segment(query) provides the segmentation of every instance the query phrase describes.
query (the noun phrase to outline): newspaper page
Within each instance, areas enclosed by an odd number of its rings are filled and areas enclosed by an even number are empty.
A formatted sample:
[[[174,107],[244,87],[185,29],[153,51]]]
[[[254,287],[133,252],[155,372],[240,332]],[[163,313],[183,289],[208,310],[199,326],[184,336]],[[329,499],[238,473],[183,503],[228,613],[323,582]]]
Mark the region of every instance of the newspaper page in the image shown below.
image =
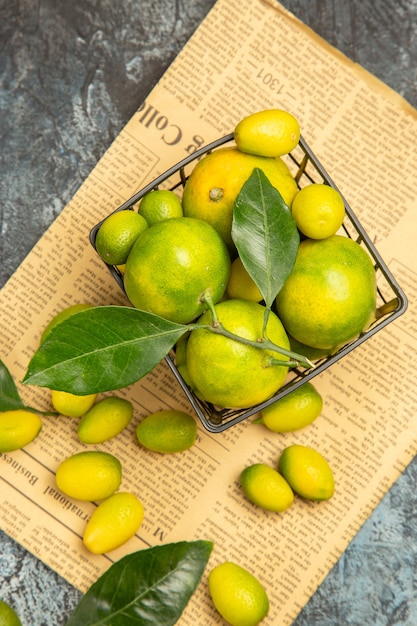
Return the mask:
[[[208,433],[200,424],[197,444],[187,452],[164,456],[141,449],[135,439],[135,426],[147,414],[166,407],[192,410],[164,361],[140,382],[116,393],[131,400],[136,411],[132,423],[121,435],[97,447],[115,454],[123,464],[122,488],[138,495],[145,507],[145,519],[137,535],[122,547],[106,555],[92,555],[81,544],[85,525],[96,504],[74,501],[59,492],[53,476],[61,460],[87,447],[76,439],[76,419],[46,416],[41,434],[23,450],[0,455],[0,510],[2,529],[83,592],[114,562],[127,553],[161,543],[198,539],[213,539],[215,546],[208,569],[225,560],[232,560],[251,570],[266,587],[272,604],[264,624],[291,624],[367,517],[415,454],[417,445],[415,372],[411,356],[417,350],[417,326],[413,312],[417,289],[417,263],[414,238],[417,231],[415,147],[417,135],[417,112],[397,94],[335,50],[274,1],[255,0],[220,0],[105,154],[81,188],[0,292],[0,355],[17,382],[21,381],[47,322],[61,309],[73,303],[127,304],[126,298],[88,241],[89,229],[150,181],[197,148],[229,132],[244,114],[271,107],[286,108],[298,118],[305,138],[349,202],[408,297],[409,311],[313,380],[324,399],[323,413],[309,428],[280,436],[247,420],[219,434]],[[244,499],[237,480],[244,467],[257,461],[275,465],[283,448],[296,442],[314,447],[327,458],[335,474],[336,492],[331,500],[317,504],[299,499],[283,514],[263,512]],[[222,624],[208,597],[206,575],[178,623],[206,625]],[[51,407],[49,390],[19,385],[19,393],[28,404],[46,410]]]

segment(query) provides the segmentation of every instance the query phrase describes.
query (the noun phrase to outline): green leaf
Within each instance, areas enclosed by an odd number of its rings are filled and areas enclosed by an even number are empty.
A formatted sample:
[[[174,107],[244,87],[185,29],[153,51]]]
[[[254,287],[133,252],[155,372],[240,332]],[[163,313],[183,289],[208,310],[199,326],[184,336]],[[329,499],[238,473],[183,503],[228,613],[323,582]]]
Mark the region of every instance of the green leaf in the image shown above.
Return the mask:
[[[258,287],[268,308],[272,306],[274,300],[292,269],[295,261],[300,240],[295,221],[289,209],[278,190],[271,184],[262,170],[255,168],[249,178],[243,186],[235,202],[233,216],[232,237],[244,266]]]
[[[171,626],[177,622],[200,581],[213,547],[212,542],[199,540],[192,542],[180,542],[157,546],[127,555],[112,565],[92,586],[83,597],[65,626],[129,626],[133,625],[150,626]]]
[[[23,381],[25,383],[82,395],[118,389],[128,386],[150,372],[168,353],[177,340],[188,330],[187,326],[174,323],[147,312],[124,306],[102,306],[88,309],[72,315],[54,328],[32,357]]]
[[[25,407],[20,397],[12,376],[4,363],[0,359],[0,411],[5,411],[23,408]]]

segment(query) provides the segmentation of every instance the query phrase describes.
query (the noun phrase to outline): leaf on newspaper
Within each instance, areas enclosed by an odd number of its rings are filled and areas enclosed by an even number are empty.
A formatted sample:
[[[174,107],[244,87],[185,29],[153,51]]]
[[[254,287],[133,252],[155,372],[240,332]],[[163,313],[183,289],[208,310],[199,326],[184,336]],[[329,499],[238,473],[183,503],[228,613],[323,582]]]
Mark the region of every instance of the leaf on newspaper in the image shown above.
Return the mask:
[[[171,626],[177,622],[200,581],[213,547],[212,542],[200,540],[192,542],[180,542],[157,546],[132,553],[122,558],[111,566],[91,587],[83,597],[65,626],[96,626],[100,625],[123,626],[137,625],[146,626]]]
[[[235,202],[233,215],[232,236],[242,262],[249,274],[257,285],[265,301],[266,307],[271,307],[275,298],[293,267],[297,253],[300,239],[296,224],[289,208],[278,191],[270,182],[262,170],[255,168],[249,178],[243,186]]]
[[[179,338],[188,330],[186,326],[169,321],[147,312],[124,306],[102,306],[88,309],[75,314],[54,328],[31,359],[23,381],[24,383],[82,395],[107,391],[126,387],[149,373],[168,353]]]
[[[4,363],[0,359],[0,411],[5,411],[23,408],[25,407],[20,397],[12,376]]]

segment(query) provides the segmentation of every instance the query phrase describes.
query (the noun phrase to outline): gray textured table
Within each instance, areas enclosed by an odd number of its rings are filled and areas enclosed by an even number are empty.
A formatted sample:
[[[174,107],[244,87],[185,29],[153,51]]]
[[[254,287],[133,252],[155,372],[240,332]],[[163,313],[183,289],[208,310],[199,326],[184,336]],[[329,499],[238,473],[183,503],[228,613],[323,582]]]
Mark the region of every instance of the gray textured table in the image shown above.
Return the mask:
[[[0,0],[1,77],[0,106],[0,233],[0,287],[4,284],[49,225],[65,206],[98,160],[214,4],[214,0],[175,1],[159,0],[120,0],[48,2],[44,0]],[[417,625],[417,458],[407,469],[370,517],[296,621],[296,626],[380,626]],[[417,63],[417,2],[413,0],[282,0],[283,4],[331,43],[379,77],[417,107],[416,67]],[[51,570],[0,531],[0,597],[14,604],[25,626],[63,626],[81,595]]]

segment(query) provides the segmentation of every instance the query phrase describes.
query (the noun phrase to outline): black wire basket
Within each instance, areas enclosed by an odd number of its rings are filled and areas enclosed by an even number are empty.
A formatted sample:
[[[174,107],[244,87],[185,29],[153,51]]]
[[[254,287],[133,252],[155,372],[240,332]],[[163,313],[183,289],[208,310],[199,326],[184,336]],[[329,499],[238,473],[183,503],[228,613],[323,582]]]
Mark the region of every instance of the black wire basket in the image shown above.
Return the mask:
[[[345,208],[345,218],[341,229],[338,233],[354,240],[366,250],[373,261],[377,282],[377,315],[372,325],[358,337],[340,348],[333,354],[313,361],[314,367],[306,369],[299,367],[290,369],[285,383],[274,396],[261,403],[246,409],[219,408],[198,398],[184,380],[176,367],[174,351],[165,357],[166,362],[204,427],[209,431],[214,433],[221,432],[246,419],[318,375],[404,313],[407,307],[407,298],[352,210],[344,198]],[[132,210],[142,197],[152,190],[162,188],[173,190],[180,194],[193,167],[202,156],[226,144],[234,144],[233,132],[192,153],[144,187],[114,211]],[[313,183],[326,183],[340,192],[302,137],[294,151],[284,157],[300,189]],[[116,281],[124,291],[122,272],[115,266],[107,266]],[[90,242],[95,249],[96,234],[104,219],[90,231]]]

